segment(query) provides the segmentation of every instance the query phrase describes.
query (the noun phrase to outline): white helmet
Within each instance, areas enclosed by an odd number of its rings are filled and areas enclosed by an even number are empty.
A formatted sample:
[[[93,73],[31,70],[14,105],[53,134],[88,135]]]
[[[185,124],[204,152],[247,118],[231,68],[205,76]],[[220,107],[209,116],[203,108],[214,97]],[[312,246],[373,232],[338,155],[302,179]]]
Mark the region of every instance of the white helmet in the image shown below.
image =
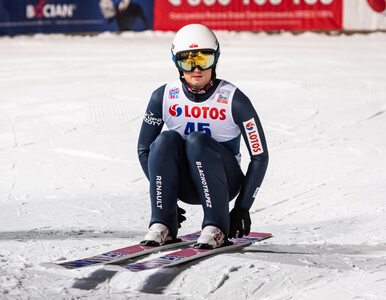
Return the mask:
[[[183,27],[176,33],[172,43],[172,58],[176,66],[180,73],[180,77],[181,81],[183,77],[183,71],[186,71],[181,69],[180,60],[184,53],[190,52],[203,51],[206,53],[211,53],[211,60],[207,66],[200,69],[205,69],[212,68],[212,79],[216,79],[216,66],[220,53],[220,49],[218,41],[215,35],[212,30],[205,26],[201,24],[190,24]]]
[[[173,56],[173,60],[177,53],[184,51],[199,50],[212,50],[215,52],[219,52],[219,44],[215,35],[209,28],[203,25],[199,24],[190,24],[181,28],[176,34],[173,40],[171,49]]]

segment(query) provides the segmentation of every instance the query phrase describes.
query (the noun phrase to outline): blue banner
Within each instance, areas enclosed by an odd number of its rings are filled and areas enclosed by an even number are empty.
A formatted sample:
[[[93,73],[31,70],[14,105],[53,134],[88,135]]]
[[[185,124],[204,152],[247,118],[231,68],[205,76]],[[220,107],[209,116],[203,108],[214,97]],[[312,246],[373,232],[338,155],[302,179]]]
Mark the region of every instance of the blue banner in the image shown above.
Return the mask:
[[[0,0],[0,35],[34,34],[35,33],[81,33],[111,31],[124,31],[128,30],[135,31],[151,30],[153,27],[153,8],[154,0]]]

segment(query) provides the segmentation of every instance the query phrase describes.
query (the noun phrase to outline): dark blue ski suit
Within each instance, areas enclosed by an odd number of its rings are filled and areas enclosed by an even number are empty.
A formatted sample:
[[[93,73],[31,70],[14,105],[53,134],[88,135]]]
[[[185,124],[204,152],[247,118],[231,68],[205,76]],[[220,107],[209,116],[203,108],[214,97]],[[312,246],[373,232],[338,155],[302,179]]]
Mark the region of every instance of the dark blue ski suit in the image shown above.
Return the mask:
[[[175,85],[164,85],[154,91],[149,102],[142,125],[138,142],[138,155],[143,170],[150,182],[151,216],[150,224],[161,223],[168,227],[174,238],[179,227],[177,205],[178,200],[191,204],[201,204],[204,211],[203,227],[210,225],[220,228],[227,235],[229,231],[229,202],[236,197],[235,206],[249,210],[253,203],[266,171],[268,162],[268,151],[264,133],[257,114],[248,97],[236,87],[220,79],[215,79],[214,84],[203,94],[191,93],[183,83]],[[241,134],[250,154],[250,161],[245,177],[239,165],[239,152]],[[234,87],[223,92],[219,86]],[[165,122],[169,130],[161,131]]]

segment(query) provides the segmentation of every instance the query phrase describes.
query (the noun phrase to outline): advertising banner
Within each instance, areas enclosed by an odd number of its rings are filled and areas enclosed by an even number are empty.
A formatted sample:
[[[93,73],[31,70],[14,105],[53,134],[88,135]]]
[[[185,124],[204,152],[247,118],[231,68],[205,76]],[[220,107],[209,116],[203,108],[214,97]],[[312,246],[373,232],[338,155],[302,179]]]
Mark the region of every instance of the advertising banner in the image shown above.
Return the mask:
[[[16,34],[49,33],[91,32],[132,30],[137,31],[152,29],[153,25],[153,0],[60,0],[0,0],[0,34],[14,35]]]
[[[254,31],[261,30],[338,30],[342,29],[342,0],[162,0],[155,1],[154,18],[154,30],[176,30],[185,25],[191,23],[200,23],[208,26],[213,29],[220,30],[250,30]]]
[[[0,0],[0,35],[32,34],[37,33],[72,33],[135,30],[136,31],[149,30],[176,31],[183,26],[190,23],[202,23],[215,30],[258,31],[282,30],[301,31],[309,30],[320,31],[336,30],[359,31],[367,31],[386,30],[386,0],[155,0]]]
[[[386,0],[345,0],[344,5],[344,29],[350,31],[367,31],[382,30],[386,30]]]

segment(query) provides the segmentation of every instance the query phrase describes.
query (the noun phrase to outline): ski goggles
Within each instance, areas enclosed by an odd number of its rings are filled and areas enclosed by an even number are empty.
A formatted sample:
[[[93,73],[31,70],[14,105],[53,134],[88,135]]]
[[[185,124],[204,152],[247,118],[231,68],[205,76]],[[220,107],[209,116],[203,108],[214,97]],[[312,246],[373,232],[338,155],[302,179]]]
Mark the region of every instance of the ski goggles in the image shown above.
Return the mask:
[[[201,70],[206,70],[212,68],[216,62],[216,53],[212,50],[201,50],[199,51],[186,51],[177,53],[175,58],[175,62],[177,67],[180,71],[189,72],[193,71],[195,68],[199,68]]]

